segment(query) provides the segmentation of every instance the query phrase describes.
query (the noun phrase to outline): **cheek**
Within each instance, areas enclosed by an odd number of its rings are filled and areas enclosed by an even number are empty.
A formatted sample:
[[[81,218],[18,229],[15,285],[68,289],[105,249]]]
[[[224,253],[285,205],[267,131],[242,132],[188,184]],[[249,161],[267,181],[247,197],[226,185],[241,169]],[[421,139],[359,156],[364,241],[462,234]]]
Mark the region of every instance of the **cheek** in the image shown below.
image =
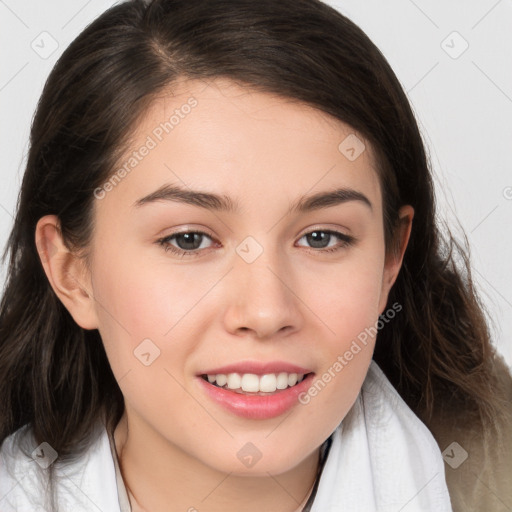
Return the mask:
[[[371,360],[375,343],[376,326],[379,315],[379,304],[382,276],[382,263],[375,258],[366,258],[362,256],[331,269],[330,275],[322,278],[323,285],[309,290],[308,299],[312,310],[319,312],[318,316],[324,326],[322,340],[318,348],[322,356],[321,367],[310,390],[302,398],[302,402],[307,408],[312,418],[320,418],[334,428],[348,411],[358,395]]]
[[[183,382],[184,364],[188,355],[194,348],[194,343],[188,343],[180,322],[204,291],[196,282],[192,288],[190,279],[178,280],[165,279],[168,273],[147,261],[143,262],[134,256],[134,252],[126,251],[130,256],[102,254],[101,264],[94,269],[95,294],[100,332],[108,359],[115,377],[127,402],[144,417],[165,419],[168,414],[168,404],[180,404],[189,400],[179,383]]]
[[[148,266],[139,261],[135,253],[128,248],[124,254],[113,250],[116,242],[111,242],[97,258],[93,270],[93,288],[100,333],[111,365],[116,377],[121,377],[127,372],[140,365],[134,352],[144,342],[153,359],[161,348],[162,334],[170,328],[165,319],[172,320],[166,312],[168,305],[162,298],[166,295],[168,300],[173,300],[169,295],[170,285],[164,290],[161,281],[158,287],[148,271]],[[152,340],[149,344],[146,340]]]
[[[135,249],[123,251],[104,251],[93,269],[94,296],[99,323],[99,330],[114,374],[119,381],[130,372],[130,377],[119,384],[122,388],[140,377],[142,386],[150,385],[148,378],[157,379],[162,376],[167,388],[169,379],[168,370],[181,381],[187,359],[194,351],[208,320],[204,312],[205,297],[218,279],[214,272],[207,272],[204,276],[191,266],[175,266],[161,257],[152,261],[146,257],[138,257]],[[139,388],[133,390],[136,394]]]
[[[379,259],[367,257],[362,253],[356,253],[345,261],[335,264],[324,270],[310,273],[310,277],[303,284],[303,293],[307,293],[307,302],[325,324],[330,327],[331,335],[342,342],[356,336],[363,330],[377,320],[379,313],[379,306],[381,295],[383,263]]]
[[[122,254],[103,255],[100,263],[94,270],[94,292],[98,305],[98,313],[104,328],[111,327],[125,337],[129,334],[134,343],[140,338],[149,338],[157,340],[169,339],[174,328],[186,315],[190,313],[201,298],[212,286],[213,278],[204,277],[199,279],[197,270],[183,266],[173,270],[172,264],[162,260],[150,261],[145,258],[138,258],[129,250],[130,257]]]

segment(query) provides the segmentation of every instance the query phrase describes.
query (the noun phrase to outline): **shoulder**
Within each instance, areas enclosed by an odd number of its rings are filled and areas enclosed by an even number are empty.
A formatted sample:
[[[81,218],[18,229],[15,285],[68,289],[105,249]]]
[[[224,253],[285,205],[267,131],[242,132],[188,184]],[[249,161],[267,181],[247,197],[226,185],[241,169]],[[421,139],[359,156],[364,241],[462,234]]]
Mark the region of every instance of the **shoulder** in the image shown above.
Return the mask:
[[[442,451],[445,462],[447,484],[452,498],[455,512],[475,512],[483,510],[512,510],[512,488],[510,484],[512,477],[512,378],[511,371],[501,356],[496,356],[494,369],[497,379],[506,397],[504,416],[496,419],[495,424],[500,436],[495,436],[482,430],[474,419],[463,411],[446,409],[437,411],[429,425]]]
[[[49,480],[51,466],[54,485],[55,501],[58,510],[72,510],[78,512],[87,511],[96,506],[102,510],[119,511],[114,466],[108,436],[106,430],[98,430],[88,450],[69,461],[61,461],[57,452],[47,443],[37,443],[29,426],[25,425],[6,438],[0,448],[0,511],[5,512],[46,512],[51,510],[51,498]]]

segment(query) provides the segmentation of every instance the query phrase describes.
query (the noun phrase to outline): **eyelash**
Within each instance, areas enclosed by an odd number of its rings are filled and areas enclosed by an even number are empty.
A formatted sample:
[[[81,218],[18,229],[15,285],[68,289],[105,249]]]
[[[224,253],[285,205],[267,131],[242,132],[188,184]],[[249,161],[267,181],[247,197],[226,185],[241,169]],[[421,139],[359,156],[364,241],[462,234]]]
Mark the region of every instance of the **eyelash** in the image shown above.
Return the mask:
[[[170,240],[180,235],[187,234],[194,234],[205,235],[209,238],[213,239],[213,237],[207,233],[200,231],[191,231],[178,232],[157,240],[156,243],[163,247],[166,252],[170,252],[179,256],[194,257],[200,255],[202,251],[197,249],[191,250],[185,250],[177,248],[169,243]],[[301,238],[313,233],[318,232],[336,236],[341,241],[340,245],[334,247],[321,249],[310,248],[313,252],[330,253],[334,253],[353,244],[357,240],[353,237],[337,231],[325,229],[323,230],[319,229],[315,229],[302,235]]]

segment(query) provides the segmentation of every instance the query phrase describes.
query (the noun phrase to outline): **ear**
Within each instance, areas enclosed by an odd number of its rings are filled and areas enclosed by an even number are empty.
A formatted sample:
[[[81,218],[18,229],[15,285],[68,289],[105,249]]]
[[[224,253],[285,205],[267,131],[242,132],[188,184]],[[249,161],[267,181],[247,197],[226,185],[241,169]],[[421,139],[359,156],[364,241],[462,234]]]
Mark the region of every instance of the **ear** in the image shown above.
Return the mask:
[[[398,231],[396,241],[392,250],[387,253],[384,268],[379,309],[379,314],[382,314],[385,310],[390,290],[395,282],[401,267],[406,248],[408,244],[412,227],[412,223],[414,215],[414,209],[409,205],[403,205],[398,212],[399,218]]]
[[[89,272],[83,260],[75,253],[69,250],[62,237],[59,220],[56,215],[46,215],[37,222],[35,233],[36,246],[40,256],[41,262],[49,282],[57,296],[69,312],[77,324],[84,329],[95,329],[98,325],[90,283],[91,281]]]

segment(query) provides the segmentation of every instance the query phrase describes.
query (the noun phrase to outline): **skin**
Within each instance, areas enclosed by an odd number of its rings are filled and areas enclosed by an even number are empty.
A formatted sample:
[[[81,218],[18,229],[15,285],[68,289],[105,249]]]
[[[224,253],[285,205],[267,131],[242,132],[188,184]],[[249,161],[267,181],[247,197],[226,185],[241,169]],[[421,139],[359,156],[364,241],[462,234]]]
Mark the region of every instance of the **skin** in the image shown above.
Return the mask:
[[[355,130],[324,113],[300,103],[217,79],[208,84],[196,81],[182,82],[155,101],[134,131],[133,145],[126,155],[141,147],[155,128],[192,96],[199,102],[115,187],[94,203],[94,231],[88,266],[66,247],[60,235],[57,216],[47,215],[37,223],[36,238],[42,248],[42,262],[53,289],[75,320],[84,329],[99,329],[114,374],[125,397],[126,411],[114,434],[124,480],[131,492],[133,505],[153,511],[231,511],[234,505],[247,512],[266,510],[289,512],[301,510],[315,479],[320,445],[338,425],[356,400],[370,363],[375,341],[369,337],[367,345],[306,405],[298,404],[279,417],[262,420],[239,418],[205,396],[195,376],[201,370],[245,360],[284,360],[313,370],[318,379],[367,327],[373,326],[386,308],[388,293],[397,276],[408,240],[414,212],[411,206],[402,207],[399,253],[386,257],[380,187],[370,144],[353,162],[338,150],[339,143]],[[239,213],[217,212],[178,202],[156,201],[137,208],[132,203],[167,183],[229,196],[241,204]],[[348,186],[366,195],[373,208],[358,200],[308,212],[286,214],[290,204],[302,195]],[[177,231],[206,231],[196,257],[174,255],[156,241]],[[264,251],[250,264],[235,250],[248,235],[254,238]],[[149,366],[143,365],[133,352],[148,337],[161,353]],[[305,234],[328,229],[353,236],[356,242],[344,246],[336,236],[328,237],[323,247]],[[243,466],[236,454],[249,441],[263,454],[252,468]],[[168,242],[176,248],[188,246],[180,236]],[[341,247],[338,251],[326,253],[324,248]]]

